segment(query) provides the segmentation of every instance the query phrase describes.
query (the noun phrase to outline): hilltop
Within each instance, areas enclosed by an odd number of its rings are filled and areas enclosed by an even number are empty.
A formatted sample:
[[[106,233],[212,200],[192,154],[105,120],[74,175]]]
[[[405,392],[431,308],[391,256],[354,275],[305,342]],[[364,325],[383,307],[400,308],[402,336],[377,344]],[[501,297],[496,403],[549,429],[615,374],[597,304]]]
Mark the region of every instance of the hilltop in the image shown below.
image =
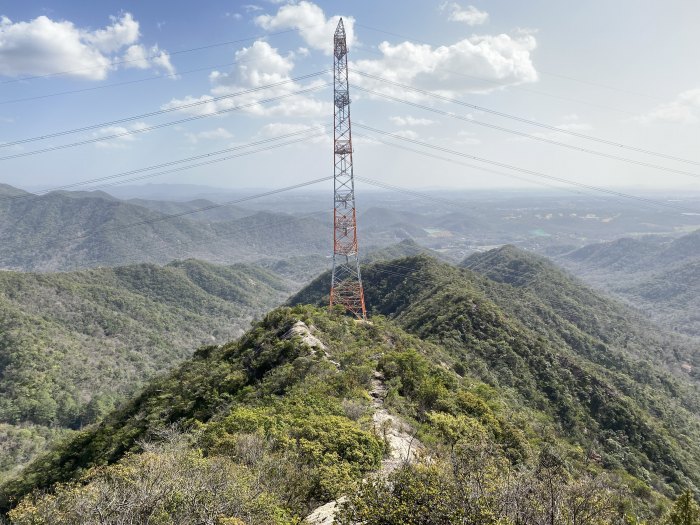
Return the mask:
[[[52,274],[0,272],[0,433],[0,477],[20,467],[57,437],[96,421],[149,378],[170,368],[189,356],[198,345],[225,342],[239,336],[253,318],[282,303],[292,291],[298,290],[298,282],[328,266],[328,258],[313,256],[300,256],[287,261],[268,259],[263,265],[244,265],[220,266],[192,259],[161,266],[144,264]],[[370,252],[367,257],[376,260],[426,251],[411,240]]]
[[[657,326],[650,326],[648,318],[629,306],[597,291],[569,272],[557,266],[549,259],[507,245],[501,248],[469,256],[462,262],[462,266],[485,276],[494,281],[506,284],[518,290],[523,300],[511,302],[504,300],[498,304],[507,309],[519,303],[531,304],[536,299],[539,307],[548,309],[549,314],[540,317],[551,324],[551,328],[566,333],[561,324],[553,323],[553,319],[562,319],[605,343],[622,347],[627,352],[642,358],[652,359],[680,373],[679,366],[690,364],[694,370],[700,365],[700,356],[696,355],[691,344],[686,341],[659,330]],[[520,318],[530,317],[532,323],[534,315],[522,309],[512,313]]]
[[[476,516],[498,511],[514,518],[521,513],[550,513],[546,484],[558,479],[552,512],[565,512],[565,502],[586,490],[584,505],[596,505],[601,516],[616,516],[622,503],[631,513],[654,513],[665,498],[643,481],[613,473],[620,468],[607,464],[592,450],[576,446],[572,438],[563,438],[555,417],[516,400],[507,390],[481,381],[478,369],[457,370],[464,361],[454,350],[412,335],[379,315],[370,325],[308,306],[274,310],[236,343],[200,348],[193,359],[151,383],[129,403],[34,462],[19,478],[2,487],[3,506],[35,488],[51,487],[56,481],[82,480],[55,487],[55,496],[36,495],[25,499],[11,514],[14,523],[23,524],[32,519],[62,519],[68,523],[88,523],[94,513],[107,513],[137,522],[155,509],[186,522],[217,515],[258,523],[292,523],[321,505],[347,495],[347,503],[335,506],[343,521],[385,515],[392,501],[393,523],[405,523],[401,512],[420,513],[453,512]],[[389,436],[406,435],[417,450],[412,466],[387,462]],[[375,473],[408,483],[427,498],[398,505],[409,494],[389,493]],[[461,501],[453,488],[458,479],[489,496]],[[616,499],[623,483],[645,498],[624,491],[624,501]],[[475,477],[486,469],[489,473],[489,485],[480,485]],[[456,475],[447,467],[450,457],[462,461]],[[482,320],[492,325],[498,322],[487,309]],[[183,483],[188,486],[188,498],[177,496]],[[502,506],[508,497],[519,501],[517,506]],[[114,506],[123,497],[132,503],[126,507]],[[420,457],[427,453],[432,459],[424,464]]]

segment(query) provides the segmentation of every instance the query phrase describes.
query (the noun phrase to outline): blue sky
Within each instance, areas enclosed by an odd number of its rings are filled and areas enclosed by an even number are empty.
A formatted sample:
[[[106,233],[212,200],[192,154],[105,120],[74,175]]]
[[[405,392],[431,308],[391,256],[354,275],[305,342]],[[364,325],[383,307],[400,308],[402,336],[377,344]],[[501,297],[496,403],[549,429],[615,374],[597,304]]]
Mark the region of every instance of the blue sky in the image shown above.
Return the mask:
[[[1,161],[0,181],[24,187],[49,187],[110,175],[263,140],[313,127],[326,132],[300,143],[186,171],[155,177],[147,181],[193,183],[227,187],[276,187],[333,174],[329,133],[332,123],[330,77],[322,75],[294,82],[289,79],[322,71],[333,65],[329,50],[337,15],[344,16],[352,38],[351,68],[477,105],[567,130],[699,162],[700,114],[700,3],[693,1],[656,2],[620,1],[563,2],[373,1],[358,0],[351,2],[228,2],[128,1],[0,2],[0,144],[195,103],[192,107],[49,139],[0,148],[0,156],[19,155],[34,150],[138,130],[245,104],[245,109],[82,146]],[[579,182],[604,186],[697,188],[699,181],[689,176],[607,159],[473,124],[470,119],[569,144],[700,175],[700,166],[613,147],[456,105],[390,84],[352,75],[352,121],[412,139]],[[508,177],[394,148],[364,136],[373,134],[357,127],[355,150],[356,174],[407,187],[490,187],[530,185],[539,178],[514,172]],[[388,96],[437,109],[438,113],[384,98]],[[223,97],[255,88],[259,91],[211,102],[211,97]],[[425,149],[433,154],[467,162],[447,154]],[[421,146],[384,138],[417,150]],[[255,105],[274,96],[287,98]]]

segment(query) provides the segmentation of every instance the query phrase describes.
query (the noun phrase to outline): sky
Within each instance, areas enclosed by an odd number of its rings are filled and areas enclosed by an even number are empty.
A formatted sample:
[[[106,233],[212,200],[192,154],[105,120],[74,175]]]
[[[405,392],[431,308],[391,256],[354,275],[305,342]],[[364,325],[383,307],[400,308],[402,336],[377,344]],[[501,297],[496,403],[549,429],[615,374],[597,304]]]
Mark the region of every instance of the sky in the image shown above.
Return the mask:
[[[230,188],[278,188],[332,175],[332,37],[341,15],[348,33],[355,175],[407,188],[489,188],[588,185],[600,187],[693,190],[700,188],[700,3],[694,0],[655,1],[417,1],[201,1],[0,1],[0,182],[26,188],[53,188],[111,176],[110,183],[188,183]],[[157,175],[160,171],[189,165],[170,162],[197,156],[207,165]],[[158,171],[145,169],[169,163]],[[229,153],[205,156],[225,149]]]

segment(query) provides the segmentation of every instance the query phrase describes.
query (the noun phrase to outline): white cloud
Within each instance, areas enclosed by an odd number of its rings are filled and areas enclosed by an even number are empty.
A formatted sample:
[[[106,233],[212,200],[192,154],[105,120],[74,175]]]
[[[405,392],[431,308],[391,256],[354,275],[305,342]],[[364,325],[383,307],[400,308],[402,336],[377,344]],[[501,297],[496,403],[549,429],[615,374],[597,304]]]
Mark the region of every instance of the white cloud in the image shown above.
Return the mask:
[[[132,132],[146,129],[149,125],[143,122],[137,122],[128,126],[112,126],[101,128],[92,134],[94,138],[110,137],[118,134],[118,137],[95,143],[96,147],[104,149],[122,149],[128,147],[129,144],[135,142],[138,134],[131,134]]]
[[[481,140],[475,137],[475,133],[470,131],[460,130],[457,134],[458,139],[451,141],[456,145],[477,145],[481,144]]]
[[[233,134],[223,127],[219,127],[211,130],[207,130],[195,133],[186,133],[185,136],[191,143],[195,144],[201,141],[210,141],[230,139],[233,138]]]
[[[304,131],[309,130],[309,134],[293,138],[289,136],[289,140],[293,140],[305,138],[304,143],[309,144],[332,144],[333,137],[324,126],[317,122],[306,123],[300,122],[272,122],[263,126],[256,135],[257,138],[273,138]],[[317,130],[315,133],[311,133],[312,129]]]
[[[476,35],[447,46],[432,47],[426,44],[418,44],[407,41],[396,45],[384,42],[378,47],[384,57],[380,59],[360,60],[351,64],[351,75],[353,69],[385,78],[389,80],[451,95],[462,92],[489,92],[498,87],[485,87],[481,79],[497,81],[500,87],[537,81],[538,76],[530,55],[538,43],[533,35],[510,36],[506,34],[493,35]],[[353,74],[353,82],[397,96],[421,99],[420,95]]]
[[[258,136],[266,138],[272,138],[313,129],[321,128],[320,135],[308,140],[312,143],[329,143],[332,141],[332,137],[328,134],[326,128],[317,122],[311,124],[303,123],[277,122],[273,122],[263,126],[258,134]]]
[[[158,67],[162,69],[170,75],[175,75],[175,69],[170,61],[170,57],[168,53],[159,49],[157,44],[148,49],[144,46],[139,44],[129,46],[122,59],[124,67],[129,68],[147,69],[153,67]]]
[[[284,57],[267,42],[259,40],[249,47],[241,49],[235,53],[235,59],[238,63],[235,70],[229,74],[214,71],[210,75],[210,79],[220,85],[243,85],[249,87],[254,87],[282,81],[288,79],[290,73],[294,67],[294,63],[291,57]]]
[[[144,46],[140,45],[133,45],[128,48],[123,57],[126,67],[145,69],[150,67],[147,56],[147,52]]]
[[[638,117],[637,120],[644,124],[650,124],[654,122],[667,122],[691,124],[696,123],[700,121],[700,87],[683,92],[677,96],[675,100],[658,106],[648,113]]]
[[[159,49],[158,45],[153,45],[150,50],[150,60],[153,65],[162,69],[170,75],[174,75],[176,71],[170,60],[170,56],[168,52]]]
[[[84,41],[93,45],[95,48],[104,53],[113,53],[124,47],[132,44],[138,41],[140,35],[139,28],[139,23],[135,21],[130,13],[125,13],[120,20],[111,15],[112,24],[103,29],[97,30],[91,33],[84,32]]]
[[[398,126],[424,126],[434,124],[434,121],[429,119],[413,117],[409,115],[410,116],[394,116],[390,117],[390,121],[394,124]]]
[[[293,55],[283,56],[267,42],[258,40],[251,45],[236,52],[235,57],[237,64],[230,73],[215,71],[209,75],[213,86],[209,93],[198,97],[188,97],[172,100],[163,108],[170,108],[194,102],[205,102],[186,111],[193,114],[206,114],[233,108],[237,106],[246,105],[244,109],[247,113],[262,116],[300,116],[313,117],[330,113],[329,103],[319,101],[304,94],[292,94],[306,87],[317,85],[320,81],[304,86],[292,81],[290,75],[294,67]],[[286,83],[270,88],[246,93],[238,96],[216,100],[215,98],[229,95],[264,86],[282,82]],[[263,100],[285,95],[285,100],[267,105],[257,104]]]
[[[261,128],[260,135],[264,137],[275,137],[313,128],[311,125],[302,123],[287,123],[275,122],[267,124]]]
[[[446,2],[441,5],[441,10],[445,10],[448,11],[448,20],[451,21],[464,22],[470,26],[481,25],[487,22],[489,18],[489,13],[482,11],[471,5],[466,8],[462,8],[457,2]]]
[[[289,29],[297,29],[308,46],[321,51],[328,55],[332,55],[333,47],[333,36],[341,16],[336,15],[327,19],[322,9],[317,4],[303,0],[297,4],[288,4],[281,7],[275,15],[261,15],[255,18],[255,23],[266,30],[275,31]],[[348,47],[352,47],[355,41],[354,28],[355,18],[345,15],[343,19]]]
[[[115,55],[126,48],[125,53],[140,59],[135,62],[143,66],[147,56],[136,56],[139,50],[134,48],[140,37],[139,24],[130,13],[125,13],[118,18],[112,17],[110,26],[93,31],[79,28],[69,21],[55,21],[43,15],[28,22],[13,22],[7,17],[0,18],[0,75],[14,77],[30,75],[43,75],[64,72],[74,76],[94,80],[104,79],[110,71],[116,69],[115,61],[121,58]],[[158,50],[156,45],[157,56],[151,59],[151,65],[160,67],[170,72],[173,70],[167,52]]]
[[[579,115],[575,113],[563,115],[562,119],[563,123],[556,126],[561,130],[574,131],[585,131],[590,130],[594,127],[588,123],[582,122]]]
[[[393,132],[394,135],[406,138],[413,140],[417,140],[419,138],[419,134],[416,131],[407,129],[402,129],[404,130],[400,130]]]

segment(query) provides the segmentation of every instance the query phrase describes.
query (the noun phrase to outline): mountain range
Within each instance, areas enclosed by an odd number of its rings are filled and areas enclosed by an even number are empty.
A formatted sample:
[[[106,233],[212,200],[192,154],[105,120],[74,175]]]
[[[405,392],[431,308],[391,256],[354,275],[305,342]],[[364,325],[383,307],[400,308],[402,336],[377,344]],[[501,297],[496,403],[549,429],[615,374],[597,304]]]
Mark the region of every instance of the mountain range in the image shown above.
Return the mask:
[[[700,230],[676,238],[662,237],[624,238],[612,242],[589,245],[564,255],[557,260],[588,282],[640,309],[652,319],[666,328],[675,332],[696,337],[700,336],[700,316],[697,312],[700,307]]]
[[[175,259],[197,258],[220,263],[251,261],[270,256],[280,258],[311,253],[325,253],[329,250],[326,241],[328,226],[312,217],[298,217],[280,213],[248,212],[204,201],[177,203],[160,203],[152,201],[122,201],[102,192],[53,192],[42,195],[31,194],[3,185],[0,189],[0,241],[3,247],[0,257],[0,268],[27,271],[66,271],[99,266],[117,266],[135,262],[167,263]],[[199,213],[191,213],[200,209],[205,209]]]
[[[403,510],[423,512],[493,512],[505,520],[545,511],[564,518],[568,502],[594,502],[601,516],[628,514],[657,519],[671,496],[700,485],[700,399],[697,376],[682,366],[692,351],[659,330],[651,340],[645,326],[624,305],[608,300],[544,260],[509,246],[465,259],[461,269],[424,254],[365,266],[363,276],[371,322],[365,323],[305,304],[325,304],[328,278],[325,273],[291,299],[290,306],[273,310],[236,342],[202,347],[173,371],[150,381],[140,393],[96,423],[74,433],[1,487],[2,505],[17,524],[60,510],[78,524],[75,508],[104,509],[137,486],[143,492],[129,512],[141,512],[151,492],[151,475],[160,480],[160,500],[183,512],[196,512],[176,492],[178,473],[185,464],[199,484],[191,488],[191,499],[204,498],[227,516],[252,523],[290,523],[327,504],[347,523]],[[464,482],[487,495],[474,501],[457,497]],[[412,493],[393,490],[407,483],[429,499],[406,503]],[[390,461],[403,442],[415,464]],[[388,485],[373,481],[377,470],[394,481]],[[51,489],[53,495],[26,496],[36,489]],[[488,471],[487,485],[472,477]],[[234,477],[215,477],[223,468]],[[239,479],[236,491],[226,483]]]

